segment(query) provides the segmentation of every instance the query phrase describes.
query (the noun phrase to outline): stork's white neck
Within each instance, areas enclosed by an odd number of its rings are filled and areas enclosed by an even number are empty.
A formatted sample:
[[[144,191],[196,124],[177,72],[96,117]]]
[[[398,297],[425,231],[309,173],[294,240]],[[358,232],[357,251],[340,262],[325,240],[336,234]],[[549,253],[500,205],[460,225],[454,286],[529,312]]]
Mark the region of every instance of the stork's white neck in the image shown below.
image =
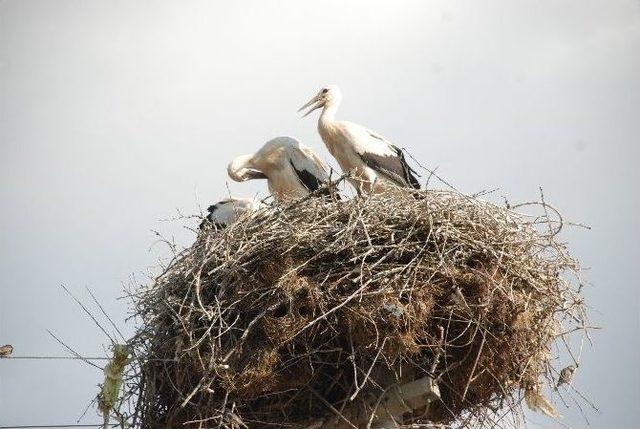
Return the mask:
[[[339,106],[340,102],[339,100],[331,100],[324,105],[324,107],[318,121],[318,131],[329,152],[335,157],[338,150],[338,146],[341,144],[341,140],[337,139],[335,135],[337,131],[336,128],[335,114]]]
[[[340,104],[340,99],[336,100],[331,100],[327,101],[323,108],[323,110],[319,118],[319,122],[320,126],[325,126],[336,120],[335,119],[335,114],[337,111]]]

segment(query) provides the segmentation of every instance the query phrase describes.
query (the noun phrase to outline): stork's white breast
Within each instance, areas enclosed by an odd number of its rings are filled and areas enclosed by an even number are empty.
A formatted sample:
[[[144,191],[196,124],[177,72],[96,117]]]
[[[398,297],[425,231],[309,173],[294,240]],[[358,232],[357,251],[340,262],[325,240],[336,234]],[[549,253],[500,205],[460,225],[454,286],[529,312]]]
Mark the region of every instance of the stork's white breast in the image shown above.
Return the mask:
[[[376,182],[376,190],[381,190],[381,185],[386,184],[387,180],[384,176],[379,175],[363,161],[360,154],[371,153],[383,156],[396,156],[387,142],[371,135],[371,131],[357,124],[345,121],[339,121],[319,127],[319,132],[329,151],[338,162],[343,171],[355,177],[350,180],[355,187],[368,192],[372,190],[371,186]]]

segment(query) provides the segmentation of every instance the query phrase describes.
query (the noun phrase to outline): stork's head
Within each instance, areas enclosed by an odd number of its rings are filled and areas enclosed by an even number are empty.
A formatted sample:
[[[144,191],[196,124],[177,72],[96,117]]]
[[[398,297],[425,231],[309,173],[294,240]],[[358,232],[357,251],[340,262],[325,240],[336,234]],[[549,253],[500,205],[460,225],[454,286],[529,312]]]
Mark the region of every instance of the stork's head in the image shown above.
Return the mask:
[[[254,168],[252,160],[255,154],[249,154],[247,155],[242,155],[237,157],[228,165],[227,170],[229,177],[236,182],[242,182],[255,179],[265,179],[268,177],[261,171]]]
[[[342,97],[340,89],[335,85],[329,85],[324,87],[308,102],[297,111],[299,112],[308,107],[311,106],[310,109],[302,116],[304,117],[308,115],[312,112],[327,105],[337,105],[341,101]]]

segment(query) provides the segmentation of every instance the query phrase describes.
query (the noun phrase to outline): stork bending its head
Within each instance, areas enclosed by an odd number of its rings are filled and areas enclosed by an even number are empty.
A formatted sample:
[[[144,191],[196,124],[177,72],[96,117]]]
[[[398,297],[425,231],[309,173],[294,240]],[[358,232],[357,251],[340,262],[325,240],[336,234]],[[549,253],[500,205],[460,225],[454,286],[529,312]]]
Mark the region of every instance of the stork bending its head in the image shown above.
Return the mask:
[[[266,179],[271,193],[277,200],[282,200],[299,198],[317,190],[329,182],[328,174],[324,163],[315,152],[292,137],[277,137],[267,142],[258,152],[237,157],[228,166],[228,174],[231,179],[240,182],[255,179]]]

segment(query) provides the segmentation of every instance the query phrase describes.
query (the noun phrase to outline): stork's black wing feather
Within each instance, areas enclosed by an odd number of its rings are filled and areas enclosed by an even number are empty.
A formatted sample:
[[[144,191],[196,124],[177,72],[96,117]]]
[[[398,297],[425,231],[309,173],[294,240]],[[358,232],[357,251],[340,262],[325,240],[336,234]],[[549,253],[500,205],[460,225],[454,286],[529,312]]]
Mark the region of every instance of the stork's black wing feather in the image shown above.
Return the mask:
[[[297,176],[301,183],[311,192],[313,192],[324,186],[326,183],[315,175],[309,171],[305,169],[297,169],[293,162],[290,161],[290,164]],[[324,187],[318,194],[324,196],[329,196],[330,192],[328,188]]]
[[[396,156],[390,155],[380,155],[369,152],[357,153],[367,166],[385,176],[400,186],[405,187],[411,187],[416,189],[420,189],[420,185],[418,180],[415,175],[415,172],[407,163],[402,150],[393,145],[388,145],[396,152]],[[372,134],[373,137],[380,139],[377,135]]]
[[[394,149],[398,155],[400,159],[402,166],[404,170],[404,178],[407,184],[411,187],[415,189],[420,189],[420,184],[418,178],[415,176],[418,176],[416,172],[407,162],[403,152],[401,149],[393,145],[389,145]]]
[[[199,229],[204,229],[207,225],[211,224],[217,229],[223,229],[224,227],[225,226],[217,222],[213,222],[213,216],[214,212],[218,209],[218,204],[210,205],[207,209],[208,213],[202,221],[199,226]]]

